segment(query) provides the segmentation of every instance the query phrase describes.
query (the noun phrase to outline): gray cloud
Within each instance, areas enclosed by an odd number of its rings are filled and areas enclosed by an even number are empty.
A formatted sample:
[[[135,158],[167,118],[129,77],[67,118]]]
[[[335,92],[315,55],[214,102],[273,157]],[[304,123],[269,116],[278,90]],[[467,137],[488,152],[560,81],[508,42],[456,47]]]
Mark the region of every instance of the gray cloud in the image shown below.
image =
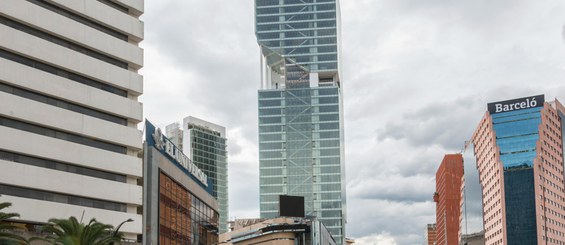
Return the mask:
[[[565,41],[565,23],[563,26],[562,35],[562,36]]]
[[[432,201],[411,203],[399,202],[393,202],[385,200],[370,200],[351,198],[347,203],[360,211],[349,213],[347,231],[352,237],[358,237],[369,236],[376,233],[390,233],[397,244],[421,244],[423,231],[426,224],[431,220],[435,220],[435,206]],[[352,224],[353,220],[356,224]]]
[[[559,0],[541,1],[475,1],[360,0],[341,1],[342,17],[343,82],[344,90],[346,163],[348,188],[348,235],[363,243],[380,244],[422,244],[424,225],[435,221],[435,204],[429,199],[435,187],[433,177],[444,154],[458,152],[464,141],[469,138],[485,110],[488,102],[545,93],[548,99],[557,97],[565,100],[565,46],[563,42],[565,3]],[[259,86],[259,53],[253,31],[253,1],[183,0],[146,1],[146,12],[143,16],[146,28],[146,40],[142,43],[146,51],[146,66],[141,71],[145,78],[145,92],[141,99],[144,103],[145,116],[161,126],[191,114],[228,127],[229,146],[230,216],[245,217],[258,216],[257,109],[256,93]],[[469,230],[480,229],[480,189],[475,183],[467,188]],[[465,152],[467,180],[475,179],[472,151]]]
[[[435,187],[429,183],[433,183],[433,179],[430,179],[430,176],[421,175],[409,176],[409,177],[389,175],[380,175],[349,185],[347,190],[355,197],[363,199],[390,200],[389,201],[410,203],[430,201]]]
[[[481,110],[479,109],[480,103],[476,98],[467,97],[469,98],[458,98],[453,101],[432,102],[414,111],[404,113],[401,120],[387,123],[384,129],[378,130],[378,139],[381,141],[389,138],[398,139],[404,139],[416,146],[424,146],[432,144],[438,144],[445,149],[455,150],[460,149],[464,145],[464,141],[469,139],[473,131],[474,123],[480,120],[480,116]]]
[[[190,78],[185,78],[181,87],[175,88],[181,90],[186,98],[185,106],[187,111],[192,111],[191,106],[203,106],[203,111],[198,113],[208,116],[212,114],[227,126],[236,126],[245,125],[244,129],[249,136],[256,132],[256,127],[248,127],[256,124],[256,92],[259,84],[257,47],[253,32],[253,15],[241,15],[254,7],[251,2],[226,5],[223,1],[175,1],[169,0],[156,3],[148,3],[147,9],[154,7],[157,11],[151,12],[147,11],[144,17],[146,25],[146,40],[159,54],[170,59],[172,65],[183,72],[192,74]],[[146,81],[146,83],[157,82],[161,84],[171,81]],[[231,9],[222,9],[227,6]]]

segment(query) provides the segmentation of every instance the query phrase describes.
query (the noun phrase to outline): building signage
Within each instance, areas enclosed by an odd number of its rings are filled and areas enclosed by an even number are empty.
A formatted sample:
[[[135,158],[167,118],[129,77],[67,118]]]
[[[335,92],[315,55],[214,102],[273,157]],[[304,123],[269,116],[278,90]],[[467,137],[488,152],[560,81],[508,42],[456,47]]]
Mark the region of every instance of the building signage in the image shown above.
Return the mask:
[[[171,160],[188,172],[195,179],[201,183],[205,187],[209,187],[209,181],[207,175],[201,170],[175,145],[166,137],[162,133],[161,129],[157,128],[146,119],[146,140],[149,147],[154,147]]]
[[[517,99],[497,102],[491,103],[488,104],[488,110],[490,114],[494,114],[499,113],[519,110],[539,107],[543,107],[545,100],[544,95],[538,95],[536,96],[526,97]]]

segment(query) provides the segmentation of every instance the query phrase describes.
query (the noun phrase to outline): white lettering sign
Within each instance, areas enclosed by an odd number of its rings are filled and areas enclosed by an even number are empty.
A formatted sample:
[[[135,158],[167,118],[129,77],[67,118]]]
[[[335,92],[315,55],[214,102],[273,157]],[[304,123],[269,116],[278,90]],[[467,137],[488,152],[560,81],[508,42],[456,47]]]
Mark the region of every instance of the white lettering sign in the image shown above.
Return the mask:
[[[515,110],[525,109],[532,108],[536,107],[538,102],[536,101],[536,97],[531,97],[533,98],[529,98],[524,101],[520,102],[506,103],[498,103],[494,104],[495,109],[495,113],[512,111]]]
[[[171,142],[163,135],[160,129],[156,128],[152,136],[155,142],[155,147],[161,151],[163,151],[169,156],[180,164],[180,165],[186,169],[204,185],[204,186],[208,187],[208,178],[206,174],[201,170],[185,155]]]

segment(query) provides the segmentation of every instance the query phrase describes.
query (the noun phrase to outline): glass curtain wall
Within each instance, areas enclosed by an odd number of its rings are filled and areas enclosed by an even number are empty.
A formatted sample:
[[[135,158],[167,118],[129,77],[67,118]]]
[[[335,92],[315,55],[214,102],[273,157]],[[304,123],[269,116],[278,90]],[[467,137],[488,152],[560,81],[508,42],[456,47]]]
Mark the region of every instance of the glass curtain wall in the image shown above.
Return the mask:
[[[193,163],[203,171],[213,183],[213,191],[212,195],[218,199],[220,218],[220,233],[227,232],[228,208],[227,159],[227,144],[226,146],[227,139],[220,136],[220,133],[193,125],[189,125],[192,156]]]
[[[342,188],[340,124],[339,105],[339,92],[337,88],[288,89],[283,91],[259,91],[259,123],[261,218],[273,218],[278,216],[278,196],[283,194],[304,196],[306,215],[317,216],[327,227],[334,236],[341,235],[342,223]]]
[[[539,126],[541,122],[541,116],[540,111],[542,107],[529,109],[495,114],[492,115],[493,123],[493,127],[496,133],[496,142],[500,149],[500,159],[503,165],[504,171],[504,183],[506,210],[506,222],[508,243],[513,244],[537,244],[535,196],[534,171],[533,170],[536,153],[536,144],[539,138]]]
[[[218,213],[216,212],[182,186],[163,173],[160,173],[159,178],[159,244],[163,245],[176,244],[191,244],[212,245],[218,243]]]
[[[338,20],[338,8],[336,0],[256,0],[256,31],[258,42],[262,45],[271,49],[279,54],[291,59],[296,63],[308,69],[310,71],[336,71],[338,67],[338,30],[337,26]]]

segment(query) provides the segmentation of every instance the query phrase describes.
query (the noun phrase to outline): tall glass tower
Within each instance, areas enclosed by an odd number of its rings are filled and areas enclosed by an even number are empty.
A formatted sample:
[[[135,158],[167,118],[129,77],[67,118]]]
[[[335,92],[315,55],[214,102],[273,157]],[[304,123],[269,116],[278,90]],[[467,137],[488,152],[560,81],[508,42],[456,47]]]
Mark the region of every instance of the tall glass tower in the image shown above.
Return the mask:
[[[304,196],[306,215],[319,217],[340,245],[344,242],[346,214],[342,98],[339,67],[339,2],[335,0],[255,0],[256,22],[256,34],[261,52],[261,86],[258,93],[259,101],[259,121],[260,209],[262,218],[272,218],[278,216],[278,196],[282,194]]]

